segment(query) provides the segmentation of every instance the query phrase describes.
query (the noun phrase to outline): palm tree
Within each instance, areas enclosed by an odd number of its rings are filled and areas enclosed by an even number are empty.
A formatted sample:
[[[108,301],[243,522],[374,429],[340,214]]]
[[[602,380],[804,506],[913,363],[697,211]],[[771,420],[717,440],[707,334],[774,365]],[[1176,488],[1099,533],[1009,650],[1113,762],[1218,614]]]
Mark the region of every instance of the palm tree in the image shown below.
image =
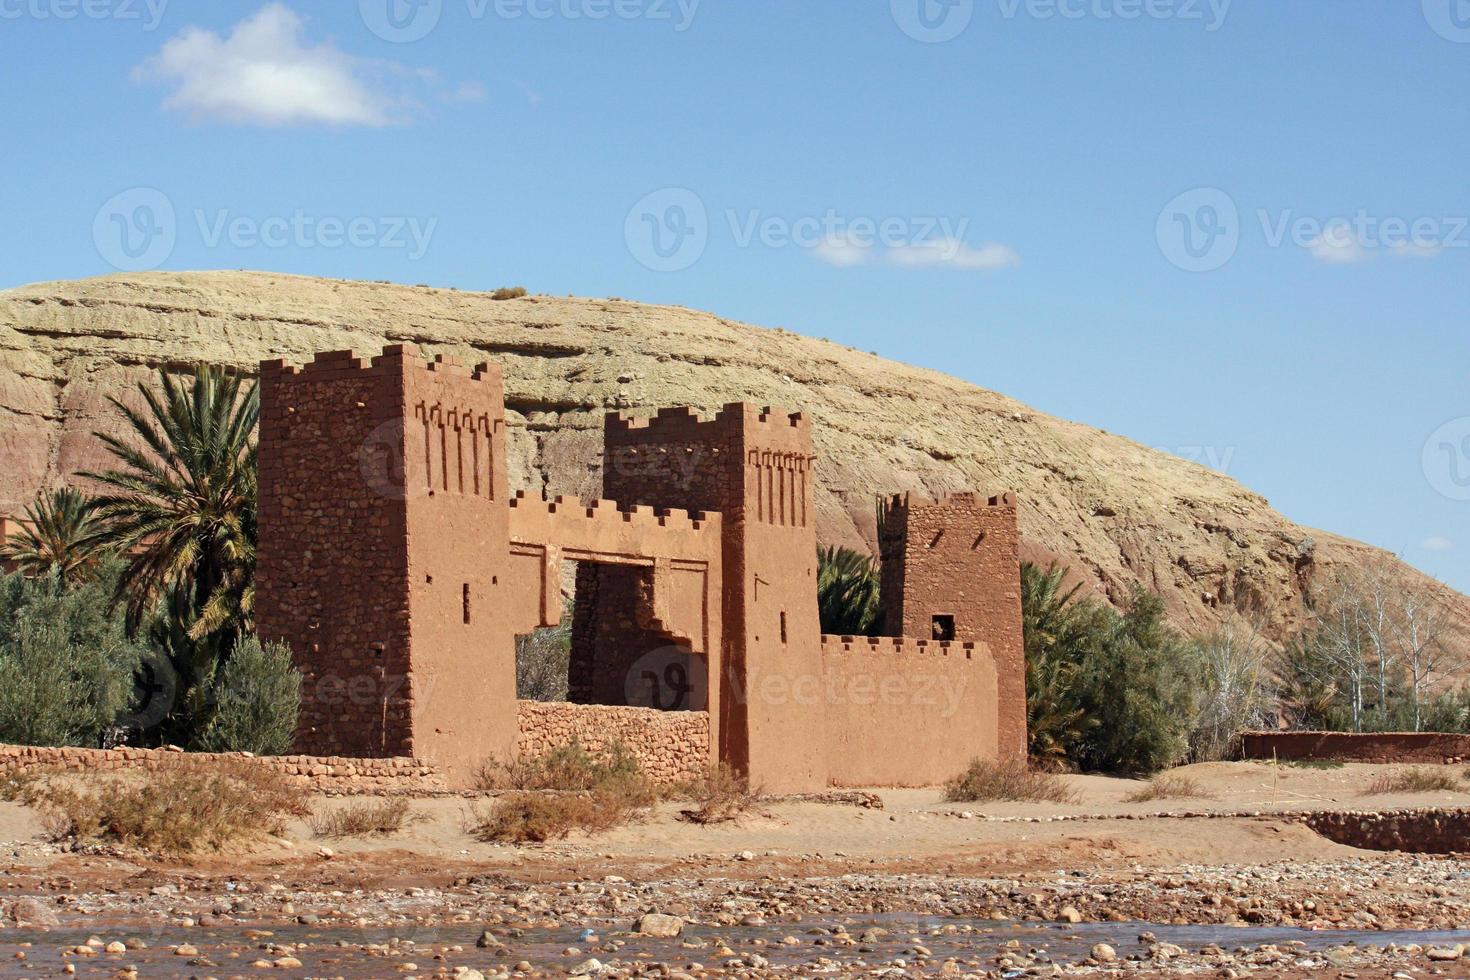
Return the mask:
[[[217,367],[199,366],[187,384],[160,370],[158,391],[139,383],[142,412],[111,398],[127,423],[134,441],[97,434],[122,467],[89,475],[109,488],[94,504],[103,528],[99,538],[127,556],[116,599],[126,603],[128,628],[133,633],[160,604],[173,624],[194,641],[209,639],[213,648],[230,650],[236,637],[253,629],[253,575],[256,539],[256,447],[254,432],[259,412],[258,391],[253,383],[243,389],[240,377]]]
[[[97,539],[99,525],[95,518],[94,504],[78,491],[70,487],[37,494],[33,503],[26,507],[20,528],[0,544],[0,561],[10,563],[27,576],[40,576],[54,572],[64,586],[86,579],[97,566],[101,551]]]
[[[872,558],[853,549],[834,547],[818,550],[818,597],[820,622],[823,633],[831,635],[866,636],[877,626],[880,608],[880,581]]]
[[[1080,704],[1076,692],[1079,672],[1096,633],[1098,616],[1095,604],[1078,598],[1081,583],[1065,588],[1068,570],[1053,563],[1046,570],[1030,562],[1021,563],[1022,613],[1026,671],[1029,752],[1034,764],[1047,768],[1065,767],[1088,730],[1096,725]]]

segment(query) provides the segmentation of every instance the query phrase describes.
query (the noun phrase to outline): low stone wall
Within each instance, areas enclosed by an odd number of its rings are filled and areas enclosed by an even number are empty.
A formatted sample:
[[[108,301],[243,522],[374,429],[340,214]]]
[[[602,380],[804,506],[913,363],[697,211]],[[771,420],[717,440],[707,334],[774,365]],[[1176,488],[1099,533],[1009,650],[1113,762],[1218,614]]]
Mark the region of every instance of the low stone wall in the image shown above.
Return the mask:
[[[518,705],[519,728],[519,751],[521,758],[533,758],[577,740],[589,753],[603,752],[614,742],[622,742],[635,756],[644,772],[657,782],[665,784],[696,779],[709,772],[711,764],[709,715],[705,712],[667,712],[647,708],[520,701]]]
[[[1244,759],[1278,759],[1290,761],[1330,761],[1376,763],[1457,763],[1470,758],[1470,735],[1447,733],[1354,733],[1332,732],[1249,732],[1242,734],[1240,755]]]
[[[170,770],[205,771],[223,764],[244,762],[276,770],[314,792],[341,794],[373,794],[435,792],[445,790],[445,781],[438,767],[420,760],[404,758],[351,758],[300,756],[258,757],[240,753],[192,753],[170,750],[123,748],[111,750],[0,745],[0,774],[9,775],[40,771],[93,772],[159,771]]]
[[[1332,841],[1348,846],[1372,850],[1388,850],[1432,854],[1470,854],[1470,810],[1452,809],[1370,812],[1319,812],[1305,815],[1302,820],[1316,832]]]

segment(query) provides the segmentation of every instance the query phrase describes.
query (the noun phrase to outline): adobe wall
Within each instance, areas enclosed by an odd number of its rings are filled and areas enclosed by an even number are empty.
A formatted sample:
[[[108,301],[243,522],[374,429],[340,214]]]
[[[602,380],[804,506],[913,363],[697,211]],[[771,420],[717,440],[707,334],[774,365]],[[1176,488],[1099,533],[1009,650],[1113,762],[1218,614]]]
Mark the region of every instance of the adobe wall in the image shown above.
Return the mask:
[[[1300,761],[1331,761],[1373,763],[1458,763],[1470,758],[1470,735],[1450,733],[1357,733],[1335,732],[1248,732],[1241,735],[1240,756],[1244,759]]]
[[[699,711],[663,711],[637,707],[529,702],[518,702],[519,739],[518,748],[521,758],[535,758],[575,740],[591,754],[605,753],[615,742],[621,742],[638,761],[643,772],[661,785],[696,781],[711,772],[709,713]]]
[[[88,774],[173,771],[210,772],[226,765],[243,763],[275,770],[309,791],[340,794],[411,793],[443,791],[446,785],[442,771],[430,762],[406,758],[357,758],[302,756],[257,757],[241,753],[192,753],[144,748],[95,749],[0,745],[0,773],[7,776],[47,771]]]
[[[998,682],[997,758],[1024,761],[1027,755],[1025,672],[1021,617],[1019,536],[1017,499],[1012,493],[988,498],[972,493],[954,493],[934,500],[913,494],[898,495],[885,502],[880,523],[881,579],[886,635],[932,639],[935,617],[953,617],[955,641],[984,642],[993,656]]]
[[[825,744],[831,784],[838,787],[929,786],[942,783],[961,773],[974,758],[996,758],[997,670],[989,650],[983,644],[886,638],[822,637],[826,729]]]

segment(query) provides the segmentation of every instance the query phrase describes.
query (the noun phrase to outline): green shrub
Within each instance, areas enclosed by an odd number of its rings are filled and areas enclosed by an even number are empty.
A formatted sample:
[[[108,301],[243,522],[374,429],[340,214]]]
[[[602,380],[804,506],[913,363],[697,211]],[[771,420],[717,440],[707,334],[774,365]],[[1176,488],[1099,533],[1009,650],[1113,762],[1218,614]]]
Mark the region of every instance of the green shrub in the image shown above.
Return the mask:
[[[301,676],[293,667],[290,649],[281,644],[264,644],[252,636],[239,640],[211,686],[214,703],[212,717],[195,747],[207,751],[246,751],[259,755],[280,755],[290,751],[299,715]]]
[[[522,700],[545,702],[565,702],[568,694],[571,631],[569,618],[565,617],[559,626],[540,628],[529,634],[516,637],[516,671],[517,697]]]
[[[0,741],[26,745],[96,747],[133,698],[133,680],[145,650],[127,638],[122,616],[109,613],[109,596],[117,575],[115,568],[107,568],[95,580],[66,589],[57,573],[29,580],[18,572],[0,579]]]

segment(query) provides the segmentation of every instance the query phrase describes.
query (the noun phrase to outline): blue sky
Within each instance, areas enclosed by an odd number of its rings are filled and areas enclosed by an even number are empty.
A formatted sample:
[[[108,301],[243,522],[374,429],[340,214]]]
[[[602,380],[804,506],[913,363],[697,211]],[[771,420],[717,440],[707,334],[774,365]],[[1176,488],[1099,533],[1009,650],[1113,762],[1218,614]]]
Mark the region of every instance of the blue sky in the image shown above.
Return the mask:
[[[1229,472],[1297,521],[1372,541],[1470,592],[1470,0],[374,0],[272,4],[239,0],[0,0],[0,79],[5,85],[0,286],[101,274],[123,267],[248,268],[475,288],[522,284],[533,290],[682,304],[837,341],[936,369]]]

